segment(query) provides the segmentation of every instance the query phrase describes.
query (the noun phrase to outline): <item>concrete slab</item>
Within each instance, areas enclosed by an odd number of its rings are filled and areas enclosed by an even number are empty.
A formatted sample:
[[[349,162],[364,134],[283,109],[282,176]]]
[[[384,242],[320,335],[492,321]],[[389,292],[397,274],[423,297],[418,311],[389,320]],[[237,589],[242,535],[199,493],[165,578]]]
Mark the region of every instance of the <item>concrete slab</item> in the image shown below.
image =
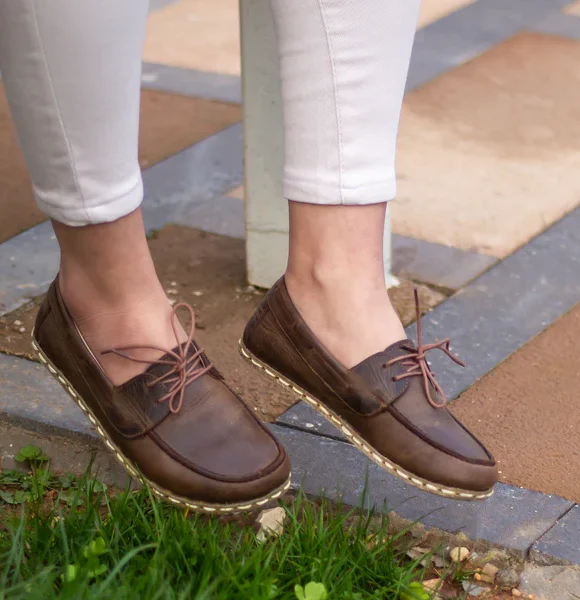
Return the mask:
[[[401,123],[398,162],[399,198],[391,204],[393,233],[500,257],[505,256],[576,206],[580,195],[580,183],[575,173],[580,156],[580,103],[580,79],[577,68],[580,57],[580,42],[536,34],[521,34],[468,63],[451,71],[422,88],[407,95]]]
[[[178,0],[151,13],[148,20],[146,40],[144,50],[144,61],[204,71],[236,75],[240,74],[239,29],[238,0],[213,0],[209,2],[202,0]]]
[[[526,565],[521,577],[519,588],[521,592],[531,595],[536,600],[564,600],[578,598],[578,593],[580,590],[580,569],[571,567],[557,566],[549,566],[545,567],[530,565]]]
[[[459,249],[395,234],[392,238],[392,271],[394,275],[443,288],[454,290],[462,288],[470,281],[492,266],[497,261],[494,257],[474,252]]]
[[[556,525],[541,537],[534,545],[532,549],[532,558],[540,559],[545,556],[555,557],[574,564],[580,564],[580,506],[576,505],[561,518]]]

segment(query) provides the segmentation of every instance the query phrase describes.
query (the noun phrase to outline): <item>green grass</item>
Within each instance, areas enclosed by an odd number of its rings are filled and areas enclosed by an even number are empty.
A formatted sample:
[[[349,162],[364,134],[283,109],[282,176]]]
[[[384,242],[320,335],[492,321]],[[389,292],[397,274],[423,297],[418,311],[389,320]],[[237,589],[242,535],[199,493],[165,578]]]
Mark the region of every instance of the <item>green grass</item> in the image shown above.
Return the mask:
[[[160,503],[146,489],[112,493],[88,475],[78,480],[72,476],[57,477],[42,466],[43,457],[31,457],[38,464],[29,475],[9,470],[0,474],[0,482],[4,503],[0,502],[0,600],[31,599],[167,599],[228,600],[244,599],[317,600],[428,600],[420,584],[423,571],[419,565],[402,557],[396,540],[385,535],[387,521],[374,518],[372,514],[355,515],[325,502],[315,504],[300,497],[286,504],[287,517],[282,536],[259,543],[253,528],[238,521],[225,522],[206,517],[186,515],[183,510]],[[371,535],[385,542],[369,545]]]

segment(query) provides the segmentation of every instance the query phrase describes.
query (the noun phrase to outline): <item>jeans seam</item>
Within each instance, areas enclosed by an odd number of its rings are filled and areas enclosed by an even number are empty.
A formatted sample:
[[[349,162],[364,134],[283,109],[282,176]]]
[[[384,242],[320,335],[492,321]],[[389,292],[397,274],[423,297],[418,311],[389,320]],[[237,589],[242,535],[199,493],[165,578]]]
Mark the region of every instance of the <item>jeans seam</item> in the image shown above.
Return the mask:
[[[337,80],[336,75],[336,70],[333,58],[332,47],[326,21],[325,12],[322,4],[323,0],[317,0],[326,39],[329,56],[329,60],[331,68],[336,120],[337,124],[338,146],[338,169],[339,187],[340,203],[344,204],[342,188],[342,132],[341,119],[338,98]]]

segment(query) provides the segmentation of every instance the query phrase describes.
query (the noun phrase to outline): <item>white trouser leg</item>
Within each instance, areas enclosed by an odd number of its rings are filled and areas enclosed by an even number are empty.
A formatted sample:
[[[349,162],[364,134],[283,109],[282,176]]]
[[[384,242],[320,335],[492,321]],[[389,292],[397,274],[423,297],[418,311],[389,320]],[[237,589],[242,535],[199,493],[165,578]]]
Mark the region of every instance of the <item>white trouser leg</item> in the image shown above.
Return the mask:
[[[148,0],[1,0],[0,5],[0,70],[18,135],[31,176],[37,200],[42,210],[53,219],[69,225],[77,226],[116,220],[137,208],[142,200],[142,185],[137,153],[141,60],[148,6]]]
[[[283,106],[285,125],[285,151],[284,194],[289,200],[319,204],[370,204],[388,201],[395,196],[395,147],[401,106],[419,8],[420,0],[271,0],[280,51]]]

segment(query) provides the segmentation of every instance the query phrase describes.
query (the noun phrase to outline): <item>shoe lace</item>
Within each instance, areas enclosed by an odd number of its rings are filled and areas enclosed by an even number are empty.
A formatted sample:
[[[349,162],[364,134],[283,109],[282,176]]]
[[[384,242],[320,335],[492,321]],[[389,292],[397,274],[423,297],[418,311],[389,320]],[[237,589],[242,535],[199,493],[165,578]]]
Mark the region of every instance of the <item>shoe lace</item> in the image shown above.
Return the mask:
[[[146,383],[149,388],[161,383],[168,385],[169,389],[165,395],[157,399],[158,403],[167,402],[170,412],[175,413],[179,412],[183,403],[185,388],[194,381],[209,371],[213,367],[211,363],[206,366],[203,363],[202,354],[204,350],[200,349],[188,357],[188,351],[192,342],[195,328],[194,312],[192,307],[183,301],[173,307],[170,318],[172,329],[178,343],[176,351],[169,350],[151,345],[136,345],[114,348],[102,352],[101,355],[114,354],[134,362],[152,365],[170,365],[170,369],[162,375]],[[179,341],[179,335],[177,329],[177,312],[181,307],[189,311],[191,322],[187,342],[182,345]],[[140,349],[159,351],[163,353],[163,358],[151,361],[137,358],[126,353],[135,350],[142,350]]]
[[[433,408],[441,408],[445,407],[447,403],[447,399],[440,385],[437,381],[427,361],[426,356],[429,351],[437,349],[442,351],[457,364],[464,367],[465,363],[452,353],[450,349],[450,339],[448,338],[442,340],[431,344],[423,344],[422,339],[421,319],[418,292],[415,287],[414,294],[417,328],[417,348],[406,346],[400,346],[411,353],[399,356],[387,362],[384,367],[389,367],[395,364],[400,363],[405,369],[405,371],[393,377],[393,381],[399,381],[406,378],[417,377],[422,377],[426,396],[429,403]],[[431,395],[431,387],[433,387],[440,397],[442,402],[436,402]]]

